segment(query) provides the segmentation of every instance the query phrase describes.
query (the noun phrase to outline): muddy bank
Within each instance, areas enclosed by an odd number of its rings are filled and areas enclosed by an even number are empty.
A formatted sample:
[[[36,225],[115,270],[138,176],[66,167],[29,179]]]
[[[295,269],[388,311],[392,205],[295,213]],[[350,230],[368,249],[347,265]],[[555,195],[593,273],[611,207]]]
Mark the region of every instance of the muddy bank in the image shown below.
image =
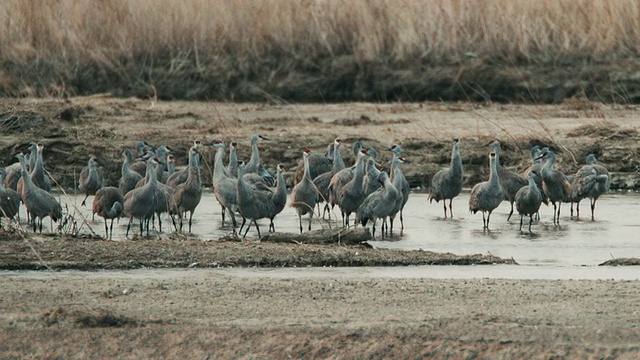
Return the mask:
[[[486,178],[488,173],[485,144],[495,137],[503,143],[502,165],[523,172],[530,163],[528,148],[534,145],[548,146],[560,155],[556,166],[567,173],[573,173],[582,165],[587,154],[592,153],[613,173],[612,189],[640,189],[640,182],[636,179],[640,136],[634,126],[637,107],[606,105],[584,99],[571,100],[559,105],[539,106],[451,103],[294,105],[262,104],[235,104],[200,102],[158,102],[135,99],[118,99],[107,96],[93,96],[66,100],[8,99],[0,100],[0,159],[4,166],[15,162],[12,152],[26,149],[31,140],[43,142],[46,147],[44,154],[45,167],[64,191],[72,191],[82,168],[91,154],[97,155],[104,171],[107,185],[116,185],[120,174],[121,152],[124,147],[134,147],[137,141],[144,140],[154,145],[169,144],[179,165],[185,165],[188,146],[194,139],[211,140],[216,138],[239,141],[239,157],[246,159],[250,156],[249,137],[256,132],[273,139],[260,145],[262,161],[272,170],[280,162],[288,169],[287,178],[289,182],[301,156],[301,150],[306,147],[321,154],[338,135],[344,140],[343,156],[347,165],[354,160],[349,147],[357,140],[362,140],[366,146],[379,149],[381,168],[387,168],[392,155],[384,150],[394,142],[401,144],[410,163],[404,165],[405,174],[414,189],[426,189],[434,173],[449,164],[451,138],[460,136],[463,140],[462,155],[465,174],[465,186],[470,187]],[[213,151],[204,151],[207,162],[203,175],[204,185],[210,185]]]
[[[517,264],[513,259],[503,259],[490,254],[460,255],[427,251],[410,251],[374,249],[364,243],[360,245],[325,245],[259,242],[255,241],[225,240],[206,241],[177,235],[158,238],[136,238],[124,241],[107,241],[88,236],[76,237],[57,235],[41,236],[19,233],[5,234],[0,242],[0,270],[61,270],[65,269],[88,270],[111,269],[162,268],[207,268],[230,267],[308,267],[443,265]]]

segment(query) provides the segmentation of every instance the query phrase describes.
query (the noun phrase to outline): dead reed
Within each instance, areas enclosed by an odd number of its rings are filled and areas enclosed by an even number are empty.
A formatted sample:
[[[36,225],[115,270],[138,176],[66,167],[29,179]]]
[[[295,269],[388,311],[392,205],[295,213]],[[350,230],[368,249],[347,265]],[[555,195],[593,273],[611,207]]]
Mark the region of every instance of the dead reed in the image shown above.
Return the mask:
[[[420,1],[358,0],[343,2],[320,0],[289,1],[285,0],[187,0],[178,2],[169,0],[43,0],[39,1],[5,0],[0,5],[0,58],[5,66],[0,73],[0,93],[11,95],[62,95],[110,92],[119,95],[171,98],[251,100],[333,100],[454,99],[558,101],[582,91],[589,96],[611,101],[632,101],[638,97],[632,71],[627,68],[635,64],[640,47],[640,2],[636,0],[567,0],[515,1],[489,0],[480,2],[455,0]]]

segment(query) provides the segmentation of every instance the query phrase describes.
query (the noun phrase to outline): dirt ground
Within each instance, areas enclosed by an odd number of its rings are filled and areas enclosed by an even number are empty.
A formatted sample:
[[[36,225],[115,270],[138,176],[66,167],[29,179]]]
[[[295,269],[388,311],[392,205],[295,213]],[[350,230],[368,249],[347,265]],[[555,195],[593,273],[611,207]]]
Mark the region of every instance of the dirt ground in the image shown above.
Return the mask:
[[[10,358],[316,358],[639,358],[640,288],[638,281],[465,280],[340,278],[247,278],[224,271],[224,267],[345,266],[440,264],[484,264],[510,261],[483,255],[463,257],[452,254],[374,250],[365,246],[281,244],[192,239],[180,236],[112,242],[82,234],[76,237],[7,232],[0,234],[0,268],[7,270],[47,270],[39,272],[3,272],[0,277],[0,358]],[[167,144],[173,148],[179,165],[186,164],[186,151],[193,139],[239,141],[240,158],[249,158],[249,137],[257,132],[272,139],[260,145],[263,160],[270,167],[279,162],[287,166],[289,180],[305,146],[319,153],[338,135],[349,145],[358,139],[380,150],[396,141],[406,149],[405,173],[415,189],[424,189],[433,173],[449,163],[451,138],[461,137],[466,186],[487,178],[486,142],[497,137],[505,149],[500,161],[512,169],[523,170],[529,164],[528,149],[533,144],[548,145],[559,153],[559,168],[569,173],[577,170],[592,151],[613,174],[614,189],[637,189],[639,135],[636,130],[637,107],[608,105],[577,99],[556,106],[454,103],[293,105],[284,103],[252,104],[170,102],[97,96],[62,100],[44,99],[3,99],[0,103],[0,158],[5,165],[14,162],[12,151],[26,148],[31,140],[45,143],[45,166],[64,191],[69,191],[90,155],[98,155],[110,186],[118,182],[122,147],[132,147],[141,139],[154,145]],[[391,155],[381,150],[379,163],[386,165]],[[123,269],[149,268],[149,272],[129,273]],[[90,270],[82,272],[54,272],[63,269]],[[211,171],[204,171],[206,184]]]

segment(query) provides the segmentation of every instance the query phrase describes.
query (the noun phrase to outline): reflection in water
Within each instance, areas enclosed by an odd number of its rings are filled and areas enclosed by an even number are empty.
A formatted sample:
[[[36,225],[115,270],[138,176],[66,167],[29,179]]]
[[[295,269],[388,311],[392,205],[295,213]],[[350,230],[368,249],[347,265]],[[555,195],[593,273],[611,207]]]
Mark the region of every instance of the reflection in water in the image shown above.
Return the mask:
[[[454,199],[454,218],[443,219],[441,204],[428,204],[427,194],[413,193],[404,211],[405,230],[400,233],[400,224],[397,218],[395,226],[396,232],[390,240],[377,238],[369,243],[375,247],[411,250],[419,249],[460,254],[490,253],[497,256],[515,259],[519,264],[566,266],[596,265],[613,257],[627,257],[638,256],[638,234],[640,230],[640,221],[633,215],[640,213],[640,195],[634,193],[605,195],[598,202],[595,221],[591,221],[589,211],[583,211],[585,218],[578,221],[566,216],[561,217],[561,225],[553,225],[551,208],[543,206],[541,210],[541,221],[532,226],[533,234],[518,231],[520,218],[514,214],[510,222],[506,221],[510,205],[505,202],[492,214],[491,229],[483,231],[481,214],[472,215],[467,211],[468,191]],[[200,204],[194,214],[192,231],[195,237],[203,239],[218,239],[232,232],[228,224],[222,227],[220,207],[210,191],[206,191]],[[80,207],[81,197],[62,196],[62,202],[67,203],[70,214],[78,210],[77,219],[84,217],[88,222],[81,232],[90,233],[89,228],[98,235],[105,235],[102,219],[97,217],[92,222],[90,207]],[[278,232],[299,232],[298,220],[294,210],[287,206],[274,222]],[[312,229],[339,227],[341,223],[337,209],[332,214],[332,221],[314,220]],[[124,240],[128,219],[124,218],[114,228],[113,240]],[[268,228],[268,221],[258,221],[263,232]],[[256,238],[255,227],[249,231],[248,238]],[[163,218],[164,231],[171,221],[167,218]],[[161,233],[160,237],[166,237],[168,233]]]

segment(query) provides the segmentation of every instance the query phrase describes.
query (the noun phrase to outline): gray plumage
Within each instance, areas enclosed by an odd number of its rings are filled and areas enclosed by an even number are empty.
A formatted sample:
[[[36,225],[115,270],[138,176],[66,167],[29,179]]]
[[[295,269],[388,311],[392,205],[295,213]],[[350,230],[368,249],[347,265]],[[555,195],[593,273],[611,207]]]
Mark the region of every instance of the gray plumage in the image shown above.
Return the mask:
[[[3,181],[6,175],[5,169],[0,169],[0,217],[6,217],[9,221],[15,218],[19,213],[19,208],[21,199],[19,194],[15,190],[3,187]]]
[[[343,221],[343,225],[347,226],[349,223],[349,217],[351,213],[355,213],[365,199],[363,187],[364,168],[365,157],[367,153],[363,148],[358,155],[356,165],[353,174],[353,178],[346,184],[342,188],[339,195],[338,204],[341,210]]]
[[[562,202],[570,200],[571,194],[571,185],[566,175],[559,171],[553,168],[556,156],[552,151],[546,149],[542,154],[540,158],[545,159],[545,162],[541,169],[543,190],[547,197],[554,207],[554,216],[553,218],[554,224],[559,224],[561,206]]]
[[[96,191],[92,205],[92,213],[104,218],[105,238],[112,239],[113,227],[113,223],[114,219],[118,219],[124,214],[124,198],[119,188],[113,187],[103,187]],[[107,226],[107,220],[110,220],[110,227]]]
[[[287,198],[286,182],[284,178],[284,173],[285,169],[282,164],[278,164],[277,168],[276,185],[275,190],[272,196],[273,207],[273,211],[267,216],[270,220],[270,225],[269,230],[275,232],[274,220],[277,215],[282,212],[285,206],[286,206]]]
[[[19,182],[22,174],[22,168],[19,162],[17,162],[5,168],[6,170],[6,176],[3,183],[5,188],[14,190],[20,193],[20,191],[17,191]],[[25,156],[25,161],[28,166],[28,173],[34,168],[36,157],[37,147],[37,143],[32,142],[28,148],[29,152]]]
[[[409,185],[402,172],[400,165],[406,161],[403,157],[396,155],[401,153],[401,150],[394,154],[394,157],[392,161],[391,174],[390,180],[394,186],[399,192],[400,196],[396,198],[396,202],[391,215],[389,215],[390,231],[393,234],[393,225],[396,215],[400,212],[401,226],[402,231],[404,228],[402,211],[407,202],[410,191]]]
[[[528,181],[528,185],[524,186],[515,194],[515,200],[516,209],[520,215],[520,224],[519,231],[522,231],[523,219],[525,215],[529,216],[529,231],[531,234],[531,228],[533,220],[533,215],[538,212],[542,202],[542,194],[537,185],[535,179],[538,174],[534,171],[529,173]]]
[[[429,192],[429,199],[430,203],[434,200],[438,202],[443,199],[444,218],[447,218],[447,211],[446,200],[449,199],[449,204],[450,216],[453,217],[452,204],[452,199],[459,195],[462,189],[463,183],[463,170],[460,152],[460,139],[454,139],[450,165],[450,167],[440,170],[433,176]]]
[[[483,229],[489,229],[490,216],[493,210],[498,207],[504,198],[503,191],[499,181],[499,176],[497,170],[496,154],[493,152],[489,154],[490,164],[490,175],[488,181],[479,183],[474,186],[471,191],[469,201],[469,208],[471,212],[475,214],[477,211],[481,211],[483,216]],[[488,214],[485,220],[485,213],[489,213]]]
[[[502,166],[500,162],[501,145],[498,140],[494,140],[488,144],[493,148],[493,151],[496,155],[496,164],[501,185],[503,189],[504,200],[508,201],[510,204],[510,210],[507,220],[509,222],[514,210],[515,195],[522,187],[527,185],[528,183],[527,179],[520,175]]]
[[[237,178],[238,167],[237,144],[236,142],[231,142],[229,148],[229,159],[228,164],[226,170],[227,171],[227,175],[232,177]]]
[[[257,187],[245,182],[243,175],[245,168],[244,162],[239,162],[238,169],[237,194],[238,212],[243,216],[242,230],[248,218],[250,221],[243,237],[246,237],[252,223],[254,223],[258,234],[258,238],[262,237],[257,220],[270,217],[274,212],[274,204],[272,199],[273,193],[271,190],[265,187]]]
[[[330,214],[329,203],[329,187],[333,176],[337,173],[345,168],[345,165],[340,150],[341,140],[338,137],[334,140],[332,153],[333,157],[331,170],[321,174],[313,178],[313,182],[317,189],[319,194],[319,203],[325,203],[323,214],[328,213]]]
[[[589,154],[586,159],[586,164],[576,173],[571,182],[571,195],[572,203],[571,212],[573,217],[573,202],[576,203],[577,216],[579,219],[579,205],[581,200],[585,198],[590,198],[591,219],[595,220],[594,214],[596,200],[602,195],[608,192],[610,188],[610,175],[608,170],[602,165],[595,164],[597,160],[595,154]]]
[[[397,204],[401,204],[402,200],[402,195],[391,182],[387,172],[380,172],[378,182],[381,183],[381,187],[366,197],[362,202],[356,213],[357,220],[365,227],[369,220],[373,222],[373,229],[372,236],[375,237],[376,223],[377,219],[383,219],[383,226],[382,237],[384,237],[384,223],[387,217],[391,216],[398,208]]]
[[[363,178],[363,188],[364,196],[366,197],[381,187],[382,185],[379,180],[379,178],[381,171],[376,167],[377,151],[372,148],[367,148],[367,154],[369,157],[365,165],[365,174]]]
[[[401,225],[401,229],[404,230],[403,210],[408,201],[410,192],[410,186],[403,173],[400,165],[407,161],[402,156],[403,150],[399,144],[393,144],[388,150],[394,154],[392,161],[392,168],[390,176],[391,181],[394,185],[402,194],[402,202],[399,209]],[[391,232],[393,229],[393,223],[395,216],[390,217]]]
[[[26,165],[23,154],[17,154],[16,156],[20,162],[22,169],[22,177],[24,181],[22,192],[20,193],[22,201],[31,217],[34,232],[36,232],[36,219],[38,219],[38,224],[39,232],[42,233],[42,220],[48,216],[55,222],[62,218],[62,208],[59,202],[47,191],[38,187],[37,188],[28,174]]]
[[[543,151],[538,145],[531,147],[530,154],[532,159],[532,163],[522,174],[523,178],[527,178],[532,171],[536,173],[535,178],[536,184],[542,195],[542,201],[544,204],[548,204],[548,199],[546,195],[543,190],[542,183],[542,173],[541,175],[542,167],[542,161],[541,156]],[[548,151],[548,148],[545,148],[545,151]]]
[[[232,220],[232,224],[234,233],[237,226],[235,215],[237,208],[237,179],[231,177],[225,174],[225,170],[223,162],[224,148],[224,143],[219,140],[214,140],[210,145],[217,149],[214,161],[214,171],[212,180],[215,197],[221,206],[222,210],[222,226],[224,226],[225,218],[225,214],[228,213]]]
[[[119,181],[119,186],[120,192],[124,195],[136,187],[136,185],[143,177],[138,173],[134,171],[130,168],[133,155],[130,149],[124,149],[122,153],[123,159],[123,163],[121,169],[121,177]]]
[[[128,236],[132,221],[135,218],[140,220],[140,236],[142,236],[143,226],[146,222],[147,234],[149,236],[149,229],[148,222],[153,216],[155,212],[158,200],[157,197],[157,189],[158,185],[157,178],[151,174],[155,169],[156,162],[154,160],[150,160],[146,173],[150,180],[142,187],[133,189],[124,195],[124,212],[130,219],[127,227],[126,236]]]
[[[85,206],[86,204],[86,200],[89,195],[94,195],[103,185],[103,177],[101,173],[98,168],[98,162],[96,157],[92,156],[89,160],[87,166],[83,168],[80,174],[79,179],[79,190],[85,193],[85,197],[80,205]]]
[[[246,165],[245,169],[245,173],[259,173],[259,166],[261,163],[259,152],[258,143],[262,141],[268,141],[269,139],[261,135],[257,134],[252,137],[251,141],[251,145],[252,151],[250,161]]]
[[[329,202],[332,208],[339,203],[340,194],[343,186],[352,180],[355,167],[355,163],[352,167],[342,169],[335,174],[331,179],[329,187]],[[353,154],[357,164],[357,159],[363,147],[361,141],[356,141],[353,146]]]
[[[190,148],[189,152],[188,177],[185,182],[176,186],[173,193],[170,198],[169,202],[170,212],[174,226],[178,232],[182,232],[183,226],[183,215],[189,212],[189,234],[191,231],[193,213],[200,202],[202,197],[202,185],[198,162],[199,154],[195,146]],[[173,214],[178,216],[179,229],[173,220]]]
[[[327,151],[324,155],[316,154],[311,154],[309,158],[309,177],[314,180],[320,175],[328,172],[332,171],[333,167],[334,149],[335,140],[327,147]],[[302,180],[304,172],[304,160],[300,160],[297,165],[294,175],[294,179],[293,182],[294,186]]]
[[[51,183],[48,175],[47,175],[44,167],[43,156],[44,145],[42,143],[38,143],[36,146],[35,162],[31,163],[33,164],[28,173],[30,176],[32,182],[35,186],[44,190],[48,192],[51,190]],[[24,184],[24,180],[22,176],[17,185],[17,192],[21,194]],[[32,159],[34,156],[32,152],[31,157]]]
[[[314,184],[310,176],[310,169],[309,158],[311,154],[309,149],[305,149],[303,156],[304,170],[302,179],[294,187],[291,193],[291,206],[294,207],[299,218],[299,222],[300,232],[302,233],[303,229],[302,224],[302,215],[309,214],[308,230],[311,230],[311,225],[314,213],[314,208],[319,200],[319,195]]]

